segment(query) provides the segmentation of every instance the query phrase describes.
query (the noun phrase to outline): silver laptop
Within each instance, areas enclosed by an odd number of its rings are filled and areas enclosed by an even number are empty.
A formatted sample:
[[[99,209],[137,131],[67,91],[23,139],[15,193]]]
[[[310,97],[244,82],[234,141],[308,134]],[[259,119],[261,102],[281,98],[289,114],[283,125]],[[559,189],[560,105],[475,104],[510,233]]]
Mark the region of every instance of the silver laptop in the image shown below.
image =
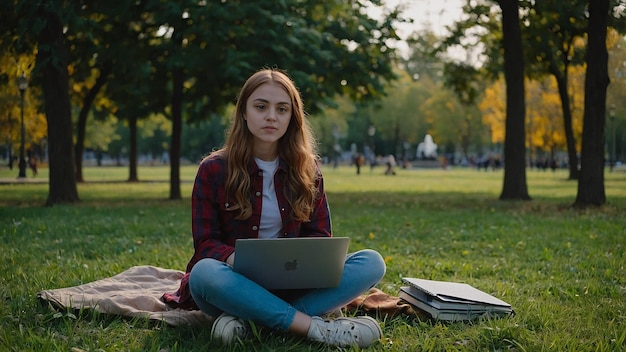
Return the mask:
[[[303,238],[242,239],[237,239],[235,246],[235,254],[234,271],[243,275],[267,289],[302,289],[336,287],[340,283],[349,244],[349,237],[307,237]]]

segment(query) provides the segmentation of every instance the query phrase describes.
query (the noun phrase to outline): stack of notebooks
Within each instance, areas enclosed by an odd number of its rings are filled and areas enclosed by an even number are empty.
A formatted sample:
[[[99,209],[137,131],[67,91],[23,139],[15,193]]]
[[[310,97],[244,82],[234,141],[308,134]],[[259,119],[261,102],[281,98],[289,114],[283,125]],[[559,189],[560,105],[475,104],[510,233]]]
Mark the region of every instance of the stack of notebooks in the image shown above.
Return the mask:
[[[451,321],[467,321],[482,317],[496,317],[512,315],[513,311],[511,305],[495,297],[464,283],[435,281],[413,278],[403,278],[402,281],[408,286],[401,286],[399,297],[419,309],[429,314],[436,320]]]

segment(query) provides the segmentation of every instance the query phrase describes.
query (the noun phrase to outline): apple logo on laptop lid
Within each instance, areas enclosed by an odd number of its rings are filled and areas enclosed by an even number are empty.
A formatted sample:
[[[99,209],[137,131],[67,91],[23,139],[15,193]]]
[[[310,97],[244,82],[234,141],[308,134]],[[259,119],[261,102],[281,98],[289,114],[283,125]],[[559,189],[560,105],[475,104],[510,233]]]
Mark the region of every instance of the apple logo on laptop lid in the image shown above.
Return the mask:
[[[297,269],[298,268],[298,264],[297,259],[293,259],[295,260],[287,261],[284,265],[284,269],[287,271],[292,271]]]

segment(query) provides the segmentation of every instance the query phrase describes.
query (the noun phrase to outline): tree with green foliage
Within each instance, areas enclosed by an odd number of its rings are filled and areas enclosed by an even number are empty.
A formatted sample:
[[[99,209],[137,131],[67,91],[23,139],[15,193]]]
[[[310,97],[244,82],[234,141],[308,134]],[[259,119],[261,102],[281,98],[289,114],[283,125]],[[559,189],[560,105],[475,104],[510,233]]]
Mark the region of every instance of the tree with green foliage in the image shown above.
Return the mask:
[[[219,111],[225,99],[232,99],[241,83],[250,72],[265,66],[275,66],[287,70],[301,90],[309,111],[314,113],[320,105],[326,104],[337,94],[346,94],[357,100],[365,100],[380,97],[385,79],[393,78],[392,68],[393,50],[387,46],[387,40],[398,39],[392,25],[399,15],[394,11],[381,22],[368,16],[364,4],[358,1],[329,1],[322,4],[285,1],[262,4],[239,2],[208,3],[203,6],[168,6],[169,13],[160,8],[157,16],[167,16],[158,23],[171,28],[172,38],[163,38],[162,46],[167,49],[163,63],[167,73],[171,78],[171,116],[173,125],[172,140],[170,147],[171,177],[171,199],[180,198],[178,167],[183,111],[193,107],[193,99],[209,99],[208,111]],[[206,48],[219,59],[214,66],[206,64],[206,60],[217,60],[207,56]],[[193,111],[207,111],[196,106]],[[378,0],[371,5],[382,6]]]
[[[113,4],[94,1],[95,2],[84,2],[81,7],[75,10],[75,16],[65,34],[69,51],[69,63],[73,69],[70,77],[71,85],[81,87],[80,91],[75,91],[72,97],[72,103],[80,108],[76,119],[75,158],[76,178],[79,183],[84,181],[82,170],[83,157],[85,146],[87,120],[91,116],[104,118],[110,114],[110,108],[99,111],[95,105],[98,97],[102,99],[109,99],[103,91],[110,81],[114,70],[120,72],[120,65],[124,65],[124,56],[135,56],[130,54],[132,50],[136,50],[136,38],[133,43],[132,21],[136,16],[129,1],[117,1]]]
[[[37,54],[36,66],[34,72],[37,77],[35,81],[41,84],[44,96],[44,110],[46,115],[48,130],[49,180],[49,192],[46,205],[50,206],[61,203],[71,203],[79,201],[74,168],[74,161],[73,136],[69,90],[69,80],[67,48],[63,32],[65,24],[61,5],[59,1],[50,0],[33,3],[25,1],[18,2],[14,18],[23,18],[25,21],[19,21],[18,45],[29,50],[36,44],[38,49]]]
[[[57,194],[67,194],[63,201],[78,200],[77,192],[71,190],[76,184],[74,152],[82,153],[82,145],[67,152],[67,146],[72,145],[70,103],[67,87],[69,83],[68,65],[75,65],[84,79],[90,69],[100,70],[101,80],[86,94],[79,120],[79,127],[81,144],[87,112],[95,94],[104,90],[116,102],[117,116],[127,117],[131,131],[131,164],[136,163],[136,130],[136,119],[152,113],[163,113],[172,120],[172,140],[170,144],[171,189],[170,198],[181,199],[179,169],[183,118],[193,121],[208,118],[212,112],[218,112],[234,99],[243,80],[253,71],[266,66],[275,66],[285,69],[299,85],[309,111],[313,112],[331,101],[336,94],[345,94],[359,100],[374,99],[381,96],[385,81],[393,78],[392,65],[395,51],[386,44],[398,38],[392,25],[400,19],[397,11],[390,11],[380,20],[371,18],[361,1],[329,1],[323,3],[292,1],[256,3],[235,1],[223,2],[166,2],[158,0],[122,1],[104,5],[90,1],[72,4],[50,0],[42,4],[16,0],[11,2],[19,11],[8,6],[4,16],[8,19],[1,27],[3,33],[20,18],[28,18],[20,33],[31,40],[21,40],[24,47],[40,46],[39,72],[44,74],[43,79],[49,123],[49,143],[51,151],[51,203],[56,202]],[[62,177],[68,183],[57,189],[61,179],[58,169],[73,173],[72,177]],[[382,2],[377,0],[367,5],[382,7]],[[71,166],[66,164],[68,156],[73,161]],[[66,56],[68,48],[73,61]]]
[[[151,19],[153,15],[146,10],[150,2],[116,1],[115,3],[87,2],[77,10],[74,25],[69,27],[66,34],[70,48],[70,57],[73,70],[72,80],[75,85],[84,85],[86,92],[80,95],[80,111],[77,119],[75,151],[77,181],[82,181],[82,164],[86,121],[93,106],[94,99],[98,94],[113,102],[109,109],[93,115],[107,115],[113,112],[130,129],[128,150],[129,162],[129,182],[138,182],[137,165],[138,146],[137,131],[137,122],[153,113],[163,111],[167,105],[165,94],[166,81],[154,82],[153,67],[151,63],[153,53],[150,49],[149,40],[153,39],[148,30],[157,31]]]
[[[391,70],[393,51],[385,45],[387,40],[396,38],[392,23],[397,14],[392,13],[382,24],[366,16],[361,2],[327,2],[322,5],[297,2],[249,3],[230,2],[198,4],[191,2],[168,3],[167,7],[156,1],[146,1],[141,16],[148,19],[141,23],[144,40],[139,45],[149,52],[150,84],[145,97],[163,97],[147,104],[153,113],[163,113],[173,121],[170,148],[171,188],[170,199],[180,199],[179,164],[181,153],[181,136],[184,116],[188,121],[203,120],[213,113],[222,111],[224,106],[233,100],[242,81],[253,71],[265,66],[275,66],[286,69],[300,87],[309,111],[314,113],[321,105],[328,104],[335,94],[346,93],[360,100],[379,96],[383,88],[383,81],[393,77]]]

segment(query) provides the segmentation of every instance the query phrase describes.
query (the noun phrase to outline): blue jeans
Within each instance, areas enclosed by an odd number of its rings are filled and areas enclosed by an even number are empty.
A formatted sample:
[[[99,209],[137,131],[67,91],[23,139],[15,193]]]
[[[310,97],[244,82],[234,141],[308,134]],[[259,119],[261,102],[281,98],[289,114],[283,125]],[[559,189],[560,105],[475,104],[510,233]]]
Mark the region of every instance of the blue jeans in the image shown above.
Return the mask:
[[[355,298],[377,284],[384,276],[386,269],[385,262],[378,252],[367,249],[351,253],[347,255],[341,282],[339,287],[308,290],[293,300],[280,298],[275,292],[270,292],[247,278],[233,271],[231,266],[221,261],[208,258],[201,260],[195,264],[190,273],[189,284],[192,297],[200,309],[208,315],[216,316],[224,312],[245,320],[251,320],[263,326],[286,331],[293,321],[296,310],[311,316],[317,316],[331,312],[346,305]]]

